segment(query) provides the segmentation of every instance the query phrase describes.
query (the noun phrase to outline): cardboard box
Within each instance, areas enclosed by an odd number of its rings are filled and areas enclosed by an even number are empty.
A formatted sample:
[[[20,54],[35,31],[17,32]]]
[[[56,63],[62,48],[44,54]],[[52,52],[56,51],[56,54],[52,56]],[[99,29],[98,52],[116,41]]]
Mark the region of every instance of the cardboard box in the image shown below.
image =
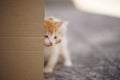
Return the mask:
[[[43,76],[43,49],[42,45],[43,41],[43,26],[44,10],[43,0],[2,0],[0,3],[0,80],[40,80],[44,79]]]

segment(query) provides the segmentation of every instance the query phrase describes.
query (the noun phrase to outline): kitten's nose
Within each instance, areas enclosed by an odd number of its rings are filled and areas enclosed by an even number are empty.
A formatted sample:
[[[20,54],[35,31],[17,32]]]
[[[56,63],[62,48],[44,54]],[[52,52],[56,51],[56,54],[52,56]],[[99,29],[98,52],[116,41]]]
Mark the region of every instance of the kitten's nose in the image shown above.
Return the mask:
[[[53,43],[51,42],[48,43],[51,45],[53,45]]]

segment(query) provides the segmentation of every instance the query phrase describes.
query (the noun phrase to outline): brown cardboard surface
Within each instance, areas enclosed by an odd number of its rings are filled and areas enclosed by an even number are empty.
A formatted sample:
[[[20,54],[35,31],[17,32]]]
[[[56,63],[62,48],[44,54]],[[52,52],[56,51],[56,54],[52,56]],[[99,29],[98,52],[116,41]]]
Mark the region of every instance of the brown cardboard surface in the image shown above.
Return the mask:
[[[37,63],[41,63],[39,62],[43,61],[41,57],[42,57],[40,53],[41,52],[22,52],[22,53],[18,51],[19,52],[13,52],[10,54],[0,54],[1,61],[0,62],[1,66],[0,67],[1,68],[0,72],[2,72],[0,76],[0,80],[43,80],[40,78],[44,77],[42,75],[42,67],[41,69],[40,64]]]
[[[42,47],[43,43],[39,43],[42,41],[42,38],[38,37],[29,37],[31,36],[27,37],[26,36],[24,37],[0,37],[0,51],[7,51],[5,50],[12,51],[10,50],[15,51],[17,50],[22,51],[20,50],[25,51],[38,51],[42,50]]]
[[[44,0],[3,0],[1,1],[0,2],[0,80],[42,80],[44,79],[43,74],[43,46],[42,48],[43,42],[43,36],[42,38],[43,32],[43,27],[44,9]]]
[[[37,23],[35,24],[9,24],[3,23],[5,24],[1,24],[0,29],[0,34],[1,38],[3,35],[3,37],[8,36],[8,37],[12,36],[16,37],[20,36],[21,37],[28,36],[32,36],[30,37],[34,36],[32,37],[36,36],[37,37],[42,35],[42,31],[40,29],[42,28],[39,28],[43,25]],[[10,25],[9,26],[9,27],[6,26]],[[7,27],[7,28],[6,29],[6,27]]]

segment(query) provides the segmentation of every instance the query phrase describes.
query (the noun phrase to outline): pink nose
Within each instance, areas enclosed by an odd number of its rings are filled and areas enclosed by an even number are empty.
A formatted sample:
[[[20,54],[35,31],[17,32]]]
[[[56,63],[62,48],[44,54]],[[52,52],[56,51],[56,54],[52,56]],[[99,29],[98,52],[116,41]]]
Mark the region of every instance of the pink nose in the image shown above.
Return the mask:
[[[53,43],[51,42],[48,43],[51,45],[53,45]]]

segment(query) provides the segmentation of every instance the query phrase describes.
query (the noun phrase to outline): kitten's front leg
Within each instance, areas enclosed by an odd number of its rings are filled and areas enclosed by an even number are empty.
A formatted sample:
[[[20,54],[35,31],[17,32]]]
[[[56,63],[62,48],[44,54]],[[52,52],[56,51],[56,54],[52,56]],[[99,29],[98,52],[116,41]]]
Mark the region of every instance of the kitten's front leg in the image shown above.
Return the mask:
[[[53,52],[55,53],[51,53],[50,58],[49,56],[48,62],[44,69],[45,74],[46,73],[50,73],[54,71],[53,70],[58,60],[58,55],[59,57],[58,51]]]
[[[67,49],[64,48],[61,54],[61,55],[64,60],[64,65],[68,67],[71,67],[72,65],[72,64],[71,60],[70,55]]]

